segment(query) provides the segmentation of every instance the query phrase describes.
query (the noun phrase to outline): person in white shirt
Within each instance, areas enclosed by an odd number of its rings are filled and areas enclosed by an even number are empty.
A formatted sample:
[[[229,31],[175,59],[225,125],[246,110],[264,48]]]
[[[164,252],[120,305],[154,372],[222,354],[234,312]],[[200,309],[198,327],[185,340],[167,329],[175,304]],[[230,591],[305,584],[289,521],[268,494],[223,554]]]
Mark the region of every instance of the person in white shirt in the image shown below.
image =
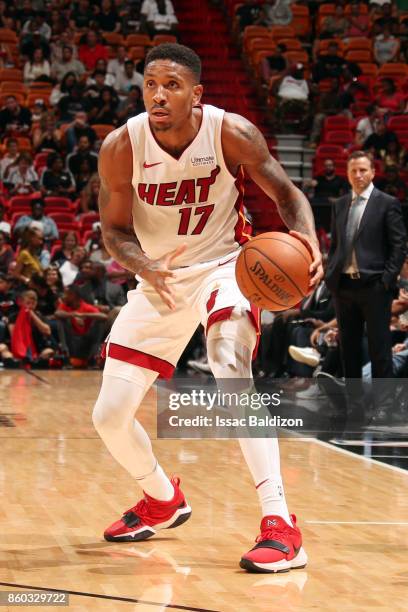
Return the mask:
[[[356,144],[362,146],[369,136],[374,133],[374,128],[375,120],[379,117],[378,106],[375,104],[373,104],[368,106],[366,110],[367,116],[362,118],[358,120],[356,127],[356,135],[355,140]]]
[[[79,271],[79,268],[82,262],[87,258],[87,254],[86,250],[82,247],[77,246],[74,250],[70,260],[66,260],[59,269],[64,287],[71,285],[74,281]]]
[[[50,77],[50,73],[51,71],[49,62],[44,57],[43,50],[40,48],[35,48],[33,55],[32,60],[27,61],[24,66],[23,76],[25,85],[29,85],[36,80],[40,80],[40,77]]]
[[[26,21],[22,29],[22,35],[31,35],[34,31],[39,33],[44,40],[49,41],[51,37],[52,32],[51,28],[45,21],[45,13],[42,11],[38,11],[35,16],[30,19]]]
[[[309,119],[309,86],[304,77],[304,68],[302,64],[297,64],[292,67],[291,73],[283,78],[280,84],[277,92],[278,96],[278,102],[275,113],[277,121],[280,127],[284,128],[287,121],[293,122],[294,116],[303,129],[307,127]]]
[[[6,179],[12,168],[16,164],[19,155],[18,150],[18,144],[17,140],[13,138],[8,138],[6,146],[6,154],[2,158],[0,162],[0,180],[4,181]]]
[[[127,49],[124,45],[120,45],[117,47],[116,58],[109,60],[107,67],[107,72],[113,76],[116,80],[120,74],[124,74],[125,66],[125,61],[129,59],[127,53]]]
[[[178,21],[175,15],[173,6],[170,0],[152,0],[149,4],[148,10],[145,14],[147,25],[151,35],[163,33],[174,33],[176,30],[178,25]]]
[[[143,76],[135,70],[134,62],[131,60],[125,60],[125,68],[123,74],[119,74],[115,82],[114,88],[118,92],[121,99],[125,99],[127,96],[131,87],[135,85],[142,89],[143,89]]]

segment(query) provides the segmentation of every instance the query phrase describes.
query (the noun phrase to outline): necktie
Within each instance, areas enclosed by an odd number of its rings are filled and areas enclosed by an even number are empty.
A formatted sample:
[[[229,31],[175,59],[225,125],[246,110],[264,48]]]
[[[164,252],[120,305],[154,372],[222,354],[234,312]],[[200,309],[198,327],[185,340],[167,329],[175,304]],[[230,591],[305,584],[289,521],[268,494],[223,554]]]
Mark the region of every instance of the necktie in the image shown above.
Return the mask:
[[[345,249],[346,257],[346,265],[350,264],[352,260],[352,254],[354,246],[354,242],[358,229],[361,218],[362,209],[365,201],[365,197],[357,196],[351,205],[349,211],[347,220],[346,233]]]

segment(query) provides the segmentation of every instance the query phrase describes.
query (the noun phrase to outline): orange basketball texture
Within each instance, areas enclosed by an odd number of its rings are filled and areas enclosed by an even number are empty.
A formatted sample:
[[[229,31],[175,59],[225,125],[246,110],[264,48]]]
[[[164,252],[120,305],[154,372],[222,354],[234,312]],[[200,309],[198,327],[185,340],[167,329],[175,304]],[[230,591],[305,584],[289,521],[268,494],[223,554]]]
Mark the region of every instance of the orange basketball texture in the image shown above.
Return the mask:
[[[257,236],[245,244],[236,262],[236,277],[239,288],[245,297],[252,303],[260,308],[272,311],[280,311],[288,309],[294,306],[308,294],[310,278],[309,269],[312,262],[312,258],[307,248],[296,238],[288,234],[280,232],[267,232]]]

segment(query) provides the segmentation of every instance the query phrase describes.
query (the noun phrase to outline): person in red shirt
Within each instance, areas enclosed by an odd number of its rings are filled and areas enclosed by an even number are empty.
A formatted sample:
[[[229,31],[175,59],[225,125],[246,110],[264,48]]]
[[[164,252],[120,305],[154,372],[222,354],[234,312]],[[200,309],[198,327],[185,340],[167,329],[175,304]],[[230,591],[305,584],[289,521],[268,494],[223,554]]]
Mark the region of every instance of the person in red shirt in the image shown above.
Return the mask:
[[[62,343],[68,351],[71,360],[80,360],[80,365],[86,365],[90,360],[96,356],[98,348],[102,341],[104,334],[107,315],[100,312],[98,308],[82,300],[80,294],[80,288],[75,285],[70,285],[65,288],[63,297],[55,313],[55,317],[60,321]]]
[[[86,36],[85,44],[80,45],[79,52],[79,59],[85,66],[88,71],[94,71],[97,60],[102,59],[108,61],[108,51],[106,47],[98,41],[98,37],[96,32],[92,30],[89,30]]]

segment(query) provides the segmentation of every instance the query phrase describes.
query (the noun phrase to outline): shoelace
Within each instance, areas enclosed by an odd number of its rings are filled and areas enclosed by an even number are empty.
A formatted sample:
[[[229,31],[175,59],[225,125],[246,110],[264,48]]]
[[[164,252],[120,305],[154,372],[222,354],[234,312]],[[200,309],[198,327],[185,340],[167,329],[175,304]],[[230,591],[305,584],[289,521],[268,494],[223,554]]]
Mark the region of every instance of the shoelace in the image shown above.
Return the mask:
[[[148,502],[146,498],[143,498],[134,506],[127,510],[124,514],[132,513],[138,516],[143,519],[146,515],[148,511]]]
[[[289,525],[288,527],[275,527],[267,529],[261,532],[257,537],[255,541],[258,543],[262,541],[267,540],[280,539],[280,536],[290,536],[290,529]]]

